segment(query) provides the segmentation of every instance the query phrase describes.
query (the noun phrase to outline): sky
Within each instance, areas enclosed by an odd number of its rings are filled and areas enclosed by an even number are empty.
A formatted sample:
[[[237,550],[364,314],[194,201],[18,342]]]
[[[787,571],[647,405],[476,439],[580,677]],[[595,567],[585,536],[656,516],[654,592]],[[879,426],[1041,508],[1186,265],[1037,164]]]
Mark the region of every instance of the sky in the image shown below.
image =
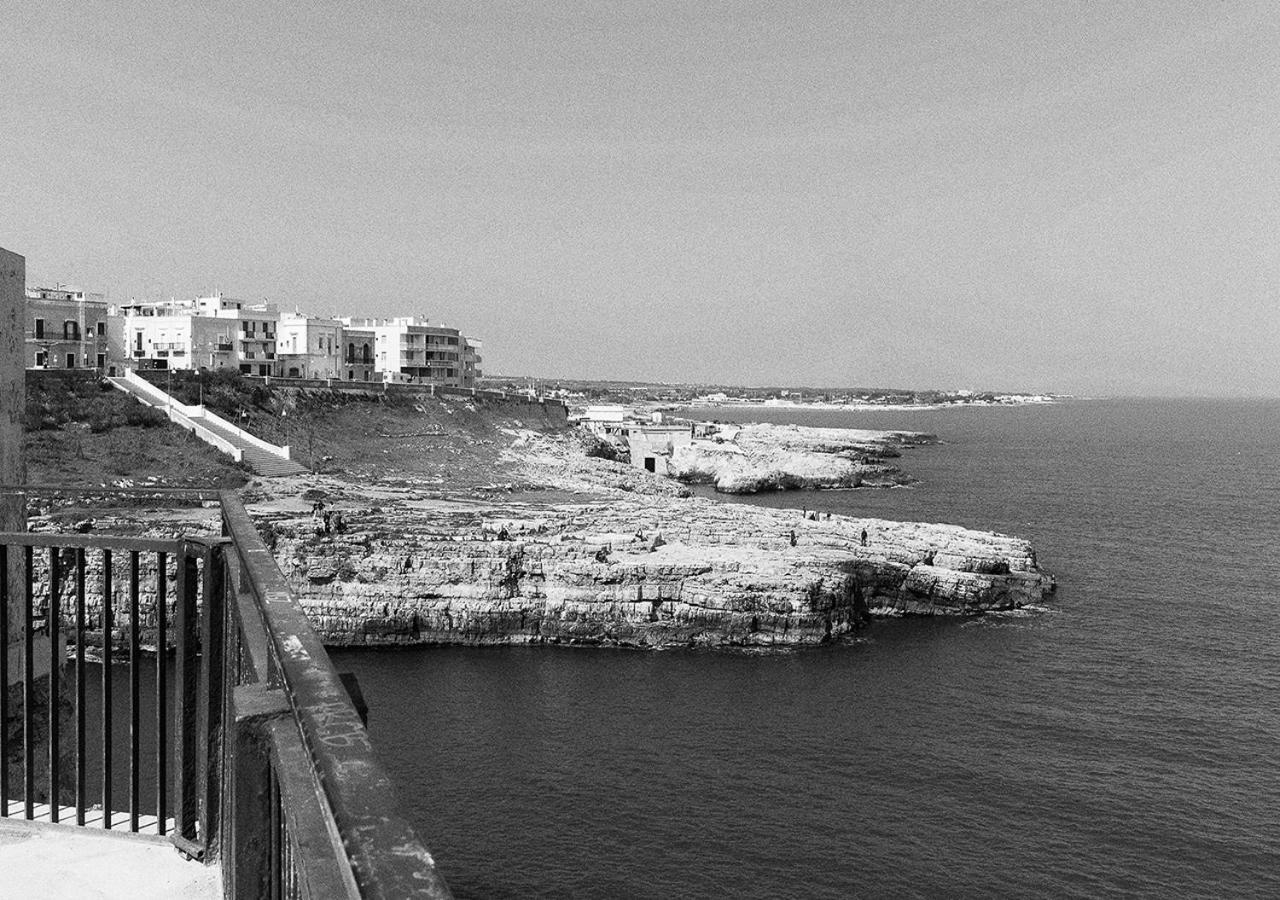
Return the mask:
[[[485,2],[239,3],[40,0],[7,9],[0,32],[0,245],[27,256],[28,283],[71,283],[118,300],[223,293],[319,314],[422,315],[482,339],[487,374],[754,384],[1022,390],[1101,395],[1280,396],[1280,3],[1075,3]]]

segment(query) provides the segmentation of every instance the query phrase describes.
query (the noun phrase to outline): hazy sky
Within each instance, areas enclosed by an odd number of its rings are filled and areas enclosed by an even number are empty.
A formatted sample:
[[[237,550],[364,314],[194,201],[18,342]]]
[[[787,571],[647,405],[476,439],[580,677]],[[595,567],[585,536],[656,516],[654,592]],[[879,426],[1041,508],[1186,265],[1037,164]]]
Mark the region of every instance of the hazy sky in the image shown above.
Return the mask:
[[[75,283],[120,299],[212,291],[325,313],[423,314],[483,338],[489,373],[796,384],[1017,388],[1093,393],[1280,394],[1280,3],[759,3],[633,2],[66,3],[43,0],[7,7],[0,28],[0,244],[27,256],[29,281]]]

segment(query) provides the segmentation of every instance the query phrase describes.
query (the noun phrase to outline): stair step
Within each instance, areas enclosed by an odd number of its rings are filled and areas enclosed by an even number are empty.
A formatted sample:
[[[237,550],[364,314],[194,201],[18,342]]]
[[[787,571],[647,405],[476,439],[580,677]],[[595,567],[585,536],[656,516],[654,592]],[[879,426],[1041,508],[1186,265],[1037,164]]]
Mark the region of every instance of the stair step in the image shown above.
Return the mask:
[[[207,419],[200,419],[199,424],[241,451],[243,462],[258,475],[267,476],[278,476],[304,473],[308,471],[305,467],[293,460],[277,456],[246,440],[240,435],[217,422]],[[137,389],[135,385],[122,378],[111,378],[111,382],[146,405],[152,405]]]

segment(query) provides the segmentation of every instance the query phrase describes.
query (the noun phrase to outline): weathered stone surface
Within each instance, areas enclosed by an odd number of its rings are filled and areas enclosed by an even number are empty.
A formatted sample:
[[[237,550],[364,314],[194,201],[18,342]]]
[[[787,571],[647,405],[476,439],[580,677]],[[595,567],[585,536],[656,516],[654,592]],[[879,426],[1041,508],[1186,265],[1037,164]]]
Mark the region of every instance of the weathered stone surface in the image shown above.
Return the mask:
[[[971,614],[1039,602],[1052,586],[1026,541],[953,527],[837,517],[812,521],[795,512],[695,500],[634,500],[524,508],[521,516],[477,504],[437,516],[396,506],[353,508],[344,514],[360,531],[341,535],[316,535],[307,515],[261,512],[274,534],[276,557],[322,637],[331,644],[448,643],[584,643],[644,646],[701,645],[781,646],[819,643],[851,634],[870,614]]]
[[[814,521],[798,512],[678,496],[687,487],[609,460],[588,457],[569,437],[511,430],[512,446],[501,451],[521,460],[513,470],[519,483],[555,486],[549,497],[588,496],[583,502],[530,502],[498,489],[464,497],[441,494],[432,479],[357,479],[319,475],[257,482],[245,491],[250,512],[324,641],[339,645],[422,643],[570,643],[639,646],[796,646],[842,639],[874,615],[972,615],[1037,603],[1053,588],[1026,540],[946,526],[835,516]],[[94,511],[92,524],[80,508],[40,514],[37,529],[168,535],[217,532],[214,510]],[[143,559],[140,631],[144,643],[155,636],[155,566]],[[100,563],[91,556],[88,573],[89,629],[101,628]],[[341,533],[318,533],[310,500],[322,496],[345,524]],[[126,635],[120,611],[126,585],[118,564],[115,591],[117,647]],[[819,436],[830,446],[848,447],[849,436]],[[37,563],[37,582],[47,584],[47,572]],[[166,595],[174,597],[172,561]]]
[[[725,429],[713,438],[674,448],[671,463],[672,476],[686,483],[713,483],[718,491],[729,493],[752,493],[769,490],[857,487],[863,485],[905,483],[908,479],[895,466],[884,463],[884,459],[899,456],[899,446],[931,442],[932,436],[907,432],[889,432],[848,429],[815,428],[790,425],[752,424]]]

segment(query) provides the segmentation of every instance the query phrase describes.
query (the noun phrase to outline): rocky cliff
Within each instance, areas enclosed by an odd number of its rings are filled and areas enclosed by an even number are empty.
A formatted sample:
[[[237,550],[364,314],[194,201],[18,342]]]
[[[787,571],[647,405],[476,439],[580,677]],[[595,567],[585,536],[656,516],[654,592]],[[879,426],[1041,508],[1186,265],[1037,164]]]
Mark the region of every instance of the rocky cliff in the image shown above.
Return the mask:
[[[585,643],[657,647],[700,645],[782,646],[820,643],[846,636],[874,614],[971,614],[1037,603],[1053,588],[1026,541],[953,527],[837,517],[813,521],[797,513],[701,500],[637,498],[603,503],[491,507],[475,503],[385,505],[348,508],[345,534],[316,535],[312,519],[302,511],[262,511],[257,517],[269,534],[277,559],[323,638],[333,644],[458,643]]]
[[[723,429],[712,437],[674,448],[670,464],[672,476],[685,483],[710,483],[723,493],[753,493],[769,490],[839,488],[907,483],[910,479],[895,466],[884,461],[899,456],[901,447],[935,441],[933,436],[915,433],[805,427],[792,425],[753,424]]]

